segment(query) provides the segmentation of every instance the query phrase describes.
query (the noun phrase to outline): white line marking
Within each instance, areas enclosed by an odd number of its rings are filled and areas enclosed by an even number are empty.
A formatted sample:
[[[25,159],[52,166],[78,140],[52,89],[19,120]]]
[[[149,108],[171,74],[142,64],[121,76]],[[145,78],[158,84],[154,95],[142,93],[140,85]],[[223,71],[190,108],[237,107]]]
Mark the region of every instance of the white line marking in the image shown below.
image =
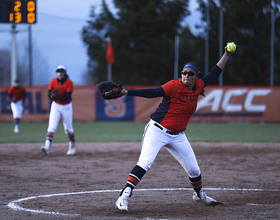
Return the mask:
[[[9,202],[7,206],[14,210],[26,211],[35,213],[50,214],[54,215],[71,216],[80,216],[80,214],[68,214],[56,212],[50,212],[42,210],[34,210],[21,207],[16,203],[18,203],[29,200],[34,199],[51,197],[58,196],[76,195],[85,194],[102,193],[121,192],[121,190],[98,190],[94,191],[75,192],[65,193],[54,194],[34,196],[20,199],[10,202]],[[259,192],[260,191],[279,192],[280,190],[278,189],[245,189],[225,188],[204,188],[204,190],[213,191],[255,191]],[[160,189],[135,189],[132,191],[191,191],[194,189],[190,188],[164,188]]]

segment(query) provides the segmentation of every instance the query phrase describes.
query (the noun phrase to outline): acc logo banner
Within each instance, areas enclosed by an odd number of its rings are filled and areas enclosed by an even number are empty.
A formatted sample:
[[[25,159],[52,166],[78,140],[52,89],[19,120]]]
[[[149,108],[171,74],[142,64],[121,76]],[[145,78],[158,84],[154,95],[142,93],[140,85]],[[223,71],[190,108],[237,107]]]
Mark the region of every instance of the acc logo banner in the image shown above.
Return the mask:
[[[275,121],[280,120],[280,118],[275,118],[271,113],[275,111],[275,107],[280,108],[279,104],[272,107],[270,100],[277,100],[272,97],[277,97],[279,90],[274,91],[273,89],[267,88],[225,88],[226,87],[210,89],[206,87],[206,97],[200,98],[198,102],[196,113],[193,115],[196,121],[205,121],[206,117],[211,121],[228,121],[231,117],[231,120],[252,121]]]
[[[130,121],[134,120],[134,97],[130,96],[125,96],[115,99],[107,100],[103,100],[105,99],[101,98],[100,99],[101,95],[97,89],[96,92],[96,121],[100,120],[105,121],[103,120],[114,121]]]

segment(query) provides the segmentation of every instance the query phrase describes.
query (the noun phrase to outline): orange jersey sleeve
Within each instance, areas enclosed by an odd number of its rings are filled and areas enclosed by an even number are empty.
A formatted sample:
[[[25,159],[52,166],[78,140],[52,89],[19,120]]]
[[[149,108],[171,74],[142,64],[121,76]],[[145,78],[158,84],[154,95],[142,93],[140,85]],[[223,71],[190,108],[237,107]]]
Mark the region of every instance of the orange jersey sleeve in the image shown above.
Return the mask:
[[[165,93],[165,96],[169,96],[169,97],[176,92],[179,85],[177,82],[178,81],[172,80],[171,80],[163,85],[162,86],[163,89]]]

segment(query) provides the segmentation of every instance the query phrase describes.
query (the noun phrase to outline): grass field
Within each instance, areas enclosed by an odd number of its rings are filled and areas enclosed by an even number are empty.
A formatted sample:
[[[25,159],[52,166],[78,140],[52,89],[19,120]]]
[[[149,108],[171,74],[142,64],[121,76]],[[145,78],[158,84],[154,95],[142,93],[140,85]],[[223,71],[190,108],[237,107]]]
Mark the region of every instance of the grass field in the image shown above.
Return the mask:
[[[228,142],[280,142],[280,124],[273,123],[269,124],[250,123],[189,123],[186,133],[189,141]],[[146,122],[74,122],[73,125],[75,132],[76,142],[121,142],[123,141],[128,142],[141,141],[142,136]],[[34,143],[39,142],[44,143],[48,122],[22,122],[20,128],[20,133],[13,133],[13,126],[12,122],[0,122],[0,143],[26,143],[30,142]],[[62,123],[60,123],[54,136],[54,142],[67,142],[68,140],[63,130]]]

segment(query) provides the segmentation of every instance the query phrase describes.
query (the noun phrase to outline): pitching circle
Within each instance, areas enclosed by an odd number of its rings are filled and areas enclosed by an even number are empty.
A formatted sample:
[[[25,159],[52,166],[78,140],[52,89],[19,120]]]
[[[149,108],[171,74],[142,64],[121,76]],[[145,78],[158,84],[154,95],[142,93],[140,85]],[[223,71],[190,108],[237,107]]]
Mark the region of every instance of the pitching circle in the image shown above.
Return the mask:
[[[34,199],[51,197],[60,196],[76,195],[83,194],[104,193],[121,192],[121,190],[96,190],[94,191],[74,192],[44,195],[35,196],[24,198],[19,199],[8,203],[8,207],[14,210],[27,211],[27,212],[38,213],[55,215],[68,216],[80,216],[80,214],[71,214],[56,212],[50,212],[42,210],[35,210],[24,208],[19,206],[18,203],[29,200]],[[220,190],[229,191],[260,191],[258,192],[265,191],[276,191],[276,192],[280,191],[280,190],[276,189],[245,189],[225,188],[204,188],[204,190],[209,191],[222,191]],[[134,191],[191,191],[194,189],[190,188],[164,188],[160,189],[134,189]]]

